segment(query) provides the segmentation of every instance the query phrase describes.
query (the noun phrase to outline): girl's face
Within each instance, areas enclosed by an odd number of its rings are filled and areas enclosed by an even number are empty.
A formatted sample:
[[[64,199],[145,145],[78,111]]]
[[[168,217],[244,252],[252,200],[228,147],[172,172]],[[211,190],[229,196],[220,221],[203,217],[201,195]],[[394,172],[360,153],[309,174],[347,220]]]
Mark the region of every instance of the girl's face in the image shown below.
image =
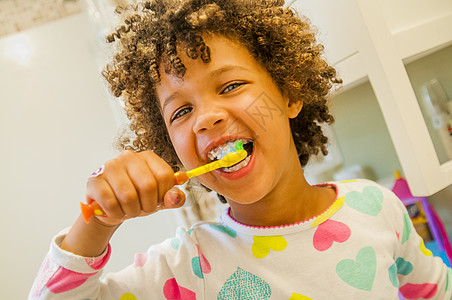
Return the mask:
[[[204,185],[223,195],[229,200],[244,204],[253,203],[263,198],[275,189],[294,164],[299,164],[289,125],[289,118],[296,116],[301,108],[301,104],[290,105],[266,71],[251,55],[245,47],[224,37],[212,35],[203,38],[211,50],[211,62],[205,63],[200,59],[192,60],[185,55],[185,51],[181,51],[180,56],[187,70],[183,79],[167,74],[161,69],[161,81],[156,89],[168,131],[178,156],[187,169],[192,169],[211,162],[221,150],[228,151],[228,142],[232,144],[238,140],[242,140],[245,148],[249,154],[246,160],[233,169],[225,170],[220,169],[197,177]]]

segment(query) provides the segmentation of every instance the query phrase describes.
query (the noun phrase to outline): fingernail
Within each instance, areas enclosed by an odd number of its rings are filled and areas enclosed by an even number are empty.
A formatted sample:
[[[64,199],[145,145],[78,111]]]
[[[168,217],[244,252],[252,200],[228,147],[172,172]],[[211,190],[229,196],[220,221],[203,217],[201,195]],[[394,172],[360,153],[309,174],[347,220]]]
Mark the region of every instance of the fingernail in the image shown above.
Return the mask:
[[[167,201],[173,205],[175,205],[180,202],[180,197],[178,192],[176,191],[171,190],[169,191],[168,191],[165,197],[165,198],[169,199]]]
[[[172,200],[173,205],[178,205],[185,200],[185,195],[182,191],[178,190],[178,191],[173,192],[174,198],[172,198],[173,202]]]
[[[173,198],[173,201],[172,201],[174,205],[176,205],[180,202],[180,198],[179,194],[176,194],[175,198]]]
[[[173,205],[178,205],[185,199],[185,195],[183,192],[176,188],[172,188],[167,192],[165,196],[167,203],[169,203]]]

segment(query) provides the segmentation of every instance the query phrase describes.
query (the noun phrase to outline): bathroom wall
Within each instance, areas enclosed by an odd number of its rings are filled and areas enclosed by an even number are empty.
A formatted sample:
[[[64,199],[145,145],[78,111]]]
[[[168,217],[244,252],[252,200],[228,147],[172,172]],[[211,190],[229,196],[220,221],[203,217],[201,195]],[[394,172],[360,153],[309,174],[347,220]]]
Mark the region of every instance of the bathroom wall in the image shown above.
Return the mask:
[[[393,176],[394,170],[401,169],[401,166],[391,140],[390,136],[377,100],[369,81],[354,88],[337,95],[334,99],[332,108],[332,112],[336,119],[333,127],[336,137],[336,139],[344,159],[344,168],[357,164],[362,166],[369,179],[376,180],[381,180]]]

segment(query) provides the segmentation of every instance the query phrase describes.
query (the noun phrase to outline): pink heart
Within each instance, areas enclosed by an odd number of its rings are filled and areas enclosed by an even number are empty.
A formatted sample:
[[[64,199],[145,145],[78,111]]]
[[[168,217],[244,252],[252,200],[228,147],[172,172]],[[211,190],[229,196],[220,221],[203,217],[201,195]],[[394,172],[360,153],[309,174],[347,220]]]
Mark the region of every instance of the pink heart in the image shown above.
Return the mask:
[[[413,284],[409,283],[404,285],[399,289],[399,290],[403,296],[407,299],[430,299],[434,297],[436,295],[437,291],[437,284],[428,283],[420,284]]]
[[[59,268],[53,275],[46,284],[46,287],[52,292],[56,294],[66,292],[76,288],[81,285],[90,277],[98,273],[97,272],[93,273],[80,273],[69,270],[62,267]]]
[[[347,241],[351,235],[351,231],[349,227],[345,224],[340,222],[329,219],[319,225],[314,234],[313,241],[314,248],[320,251],[324,251],[330,248],[334,241],[341,243]]]
[[[202,254],[198,244],[196,244],[198,251],[199,258],[200,262],[201,269],[204,274],[207,274],[211,272],[211,268],[210,264],[205,256]]]
[[[136,253],[135,255],[134,262],[134,266],[137,267],[143,267],[146,262],[148,257],[147,253]]]
[[[196,300],[196,294],[192,291],[178,285],[175,278],[174,278],[167,280],[164,286],[163,291],[164,295],[167,300]]]

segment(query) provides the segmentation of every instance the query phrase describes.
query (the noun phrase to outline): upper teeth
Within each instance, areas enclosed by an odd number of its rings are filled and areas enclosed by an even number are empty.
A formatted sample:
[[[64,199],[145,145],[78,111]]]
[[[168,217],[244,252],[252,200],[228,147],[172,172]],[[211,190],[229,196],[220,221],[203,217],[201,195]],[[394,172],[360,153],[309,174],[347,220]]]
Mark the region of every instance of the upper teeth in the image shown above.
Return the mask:
[[[236,139],[234,140],[230,140],[227,142],[221,145],[215,147],[210,150],[207,155],[209,160],[212,161],[217,159],[219,160],[220,159],[227,154],[236,151],[236,142],[238,141],[242,141],[244,145],[245,144],[251,142],[251,140],[243,139]]]

